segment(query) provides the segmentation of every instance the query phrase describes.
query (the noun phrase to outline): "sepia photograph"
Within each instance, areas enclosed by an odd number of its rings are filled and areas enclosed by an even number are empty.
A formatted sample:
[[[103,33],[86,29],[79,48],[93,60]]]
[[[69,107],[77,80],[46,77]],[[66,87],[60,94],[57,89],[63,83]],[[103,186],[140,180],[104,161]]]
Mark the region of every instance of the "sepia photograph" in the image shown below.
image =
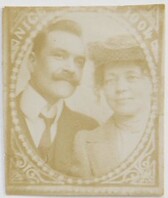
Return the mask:
[[[3,7],[3,87],[5,154],[6,193],[10,195],[64,195],[149,196],[161,196],[163,192],[163,142],[164,78],[164,44],[165,30],[164,26],[165,10],[164,4],[153,4],[149,5],[115,6],[25,7]]]

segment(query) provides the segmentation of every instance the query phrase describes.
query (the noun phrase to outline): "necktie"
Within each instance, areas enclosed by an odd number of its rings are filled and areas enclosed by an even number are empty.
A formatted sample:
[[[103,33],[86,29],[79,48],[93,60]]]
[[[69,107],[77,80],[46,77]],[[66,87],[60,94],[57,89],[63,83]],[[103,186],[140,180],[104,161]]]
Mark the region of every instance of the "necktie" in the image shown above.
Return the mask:
[[[38,148],[40,156],[45,160],[49,159],[48,158],[48,154],[51,143],[51,135],[50,133],[51,125],[53,122],[54,118],[48,118],[41,114],[40,113],[40,117],[44,120],[45,125],[45,129],[40,140],[40,142]]]

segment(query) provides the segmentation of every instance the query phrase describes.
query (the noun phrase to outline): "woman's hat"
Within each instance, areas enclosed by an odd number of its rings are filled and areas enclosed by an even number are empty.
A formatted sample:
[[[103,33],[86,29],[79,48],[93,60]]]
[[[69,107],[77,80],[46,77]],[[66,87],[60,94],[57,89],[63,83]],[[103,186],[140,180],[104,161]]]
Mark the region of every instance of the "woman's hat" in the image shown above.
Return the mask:
[[[126,35],[122,35],[118,36],[111,38],[104,42],[97,42],[90,44],[89,49],[89,51],[90,57],[97,66],[100,65],[108,64],[112,62],[125,61],[146,61],[146,58],[144,54],[143,50],[137,42],[133,37],[134,36]]]

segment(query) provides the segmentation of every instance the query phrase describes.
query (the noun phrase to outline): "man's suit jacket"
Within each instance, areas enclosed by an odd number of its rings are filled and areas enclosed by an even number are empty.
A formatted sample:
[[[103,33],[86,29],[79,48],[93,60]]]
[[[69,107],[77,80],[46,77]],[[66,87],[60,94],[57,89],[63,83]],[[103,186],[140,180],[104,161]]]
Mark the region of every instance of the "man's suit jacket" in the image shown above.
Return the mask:
[[[56,137],[51,145],[49,153],[47,157],[47,164],[51,166],[54,169],[60,172],[67,174],[69,174],[69,169],[72,163],[73,146],[74,138],[77,132],[84,129],[91,130],[97,127],[99,125],[98,124],[94,119],[87,116],[83,114],[73,111],[70,109],[65,105],[64,105],[62,113],[58,121],[57,133]],[[33,148],[37,153],[38,156],[38,150],[35,145],[33,141],[26,123],[24,116],[19,107],[19,96],[16,100],[17,104],[17,111],[20,123],[22,130],[25,134]]]

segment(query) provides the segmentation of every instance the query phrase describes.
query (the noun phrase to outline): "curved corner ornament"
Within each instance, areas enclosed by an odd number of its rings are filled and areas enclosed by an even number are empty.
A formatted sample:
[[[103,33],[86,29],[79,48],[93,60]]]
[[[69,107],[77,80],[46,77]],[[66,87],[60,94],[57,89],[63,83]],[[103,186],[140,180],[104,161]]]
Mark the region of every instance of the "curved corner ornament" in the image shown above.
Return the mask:
[[[67,195],[135,195],[139,196],[152,195],[158,195],[162,194],[163,182],[163,161],[162,156],[163,149],[162,140],[163,136],[162,125],[163,82],[162,78],[163,72],[163,28],[164,5],[146,5],[142,6],[104,7],[86,7],[26,8],[4,8],[4,20],[3,24],[4,30],[4,50],[5,92],[4,90],[6,110],[6,137],[7,147],[6,151],[7,181],[7,193],[12,194]],[[122,29],[134,38],[141,47],[146,57],[148,63],[152,84],[152,98],[150,114],[143,134],[136,147],[127,158],[118,166],[106,174],[100,177],[88,178],[87,179],[68,175],[51,168],[47,161],[41,159],[32,145],[31,138],[27,137],[28,129],[23,127],[23,115],[21,119],[18,109],[18,102],[16,99],[25,87],[30,77],[27,67],[29,57],[31,52],[33,40],[40,30],[42,30],[47,24],[63,18],[68,18],[77,19],[78,23],[83,23],[84,18],[90,17],[90,21],[86,19],[85,24],[88,24],[85,31],[92,31],[90,34],[96,37],[98,32],[89,29],[89,22],[95,18],[96,15],[106,21],[111,20],[118,24],[119,30]],[[105,32],[111,31],[107,25]],[[102,28],[100,23],[100,29]]]

